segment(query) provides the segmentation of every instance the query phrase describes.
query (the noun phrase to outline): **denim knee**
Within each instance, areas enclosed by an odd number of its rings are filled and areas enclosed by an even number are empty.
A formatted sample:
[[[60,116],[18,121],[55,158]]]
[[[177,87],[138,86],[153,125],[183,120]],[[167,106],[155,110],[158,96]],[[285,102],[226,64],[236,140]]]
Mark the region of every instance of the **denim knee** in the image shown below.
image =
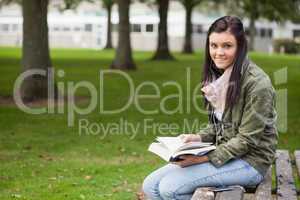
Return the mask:
[[[175,192],[170,185],[166,184],[161,184],[160,182],[159,187],[160,196],[165,200],[175,200]]]
[[[142,187],[143,191],[148,198],[152,198],[157,195],[158,191],[158,184],[160,183],[156,183],[156,182],[152,180],[151,176],[147,176],[144,181]]]
[[[249,186],[256,186],[263,181],[264,177],[258,172],[256,175],[251,178],[250,179],[248,185]]]
[[[177,186],[179,185],[175,183],[177,181],[173,179],[175,178],[173,176],[171,181],[169,177],[165,177],[167,178],[162,179],[159,184],[158,187],[159,192],[161,197],[165,200],[175,200],[176,198],[176,193],[179,188]]]

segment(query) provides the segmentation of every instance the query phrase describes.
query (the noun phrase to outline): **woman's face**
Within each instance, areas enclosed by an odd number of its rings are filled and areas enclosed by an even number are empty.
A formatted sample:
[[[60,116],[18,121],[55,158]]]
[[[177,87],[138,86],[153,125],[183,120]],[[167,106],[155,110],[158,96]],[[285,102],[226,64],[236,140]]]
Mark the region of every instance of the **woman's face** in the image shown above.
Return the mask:
[[[212,32],[209,37],[209,50],[211,58],[214,62],[217,68],[225,70],[230,66],[232,65],[235,59],[235,57],[237,49],[237,42],[234,36],[230,32],[226,31],[220,33]]]

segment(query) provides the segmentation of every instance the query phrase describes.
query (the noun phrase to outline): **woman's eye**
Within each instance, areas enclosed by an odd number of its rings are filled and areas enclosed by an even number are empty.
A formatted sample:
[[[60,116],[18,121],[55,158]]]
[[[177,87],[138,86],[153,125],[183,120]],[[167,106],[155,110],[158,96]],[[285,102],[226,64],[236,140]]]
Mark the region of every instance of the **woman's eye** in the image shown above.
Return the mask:
[[[224,46],[225,48],[229,48],[233,45],[227,44],[225,44]]]
[[[216,44],[212,44],[210,45],[212,48],[216,48],[218,46]]]

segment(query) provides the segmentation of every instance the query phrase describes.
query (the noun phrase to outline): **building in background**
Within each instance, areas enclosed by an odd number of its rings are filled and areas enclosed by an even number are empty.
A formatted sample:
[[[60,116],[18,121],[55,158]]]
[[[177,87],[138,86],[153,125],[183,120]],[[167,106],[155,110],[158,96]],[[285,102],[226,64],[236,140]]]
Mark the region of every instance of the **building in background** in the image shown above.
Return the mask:
[[[50,5],[48,17],[49,35],[49,39],[50,47],[61,48],[85,48],[102,49],[106,43],[106,13],[100,4],[83,3],[75,10],[60,11],[58,8],[61,2],[57,0]],[[132,5],[130,14],[131,32],[131,41],[133,50],[143,50],[152,51],[156,49],[159,18],[155,7],[150,7],[144,4],[138,3]],[[300,37],[300,24],[293,24],[288,22],[283,25],[273,22],[269,22],[265,20],[261,20],[256,23],[256,35],[254,47],[256,51],[273,52],[272,39],[285,38],[293,39],[292,38]],[[22,46],[22,21],[21,8],[17,5],[12,5],[1,8],[0,12],[0,46]],[[169,43],[171,51],[181,51],[183,46],[185,30],[185,13],[183,7],[178,3],[172,1],[168,15],[168,27]],[[209,16],[201,14],[195,10],[192,17],[193,31],[192,43],[195,49],[204,49],[206,35],[209,25],[219,16]],[[112,14],[113,32],[112,37],[114,47],[117,43],[118,14],[115,6]],[[246,18],[244,21],[246,32],[248,32],[248,26],[249,22]]]

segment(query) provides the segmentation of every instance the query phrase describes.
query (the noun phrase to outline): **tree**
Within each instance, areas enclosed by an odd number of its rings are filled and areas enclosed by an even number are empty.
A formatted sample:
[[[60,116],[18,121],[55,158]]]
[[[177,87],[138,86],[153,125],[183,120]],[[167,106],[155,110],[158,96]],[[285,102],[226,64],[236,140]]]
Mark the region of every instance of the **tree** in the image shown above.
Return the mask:
[[[41,69],[47,71],[52,67],[50,56],[48,40],[48,26],[47,22],[48,0],[27,0],[22,2],[23,24],[23,34],[22,57],[22,71],[24,72],[28,70],[35,69]],[[32,101],[40,99],[48,98],[48,73],[47,72],[45,76],[36,74],[26,78],[21,86],[21,96],[24,101]]]
[[[130,33],[129,14],[130,0],[116,0],[118,7],[119,18],[118,33],[118,45],[116,50],[116,54],[111,66],[112,69],[118,69],[129,70],[136,69],[136,66],[134,62],[132,57],[132,53],[130,41]]]
[[[168,42],[167,25],[167,19],[169,4],[169,0],[156,0],[156,2],[158,5],[159,19],[160,19],[158,27],[158,39],[157,48],[155,53],[152,59],[155,60],[174,60],[174,58],[171,54],[169,50]]]
[[[202,2],[204,0],[179,0],[182,4],[184,7],[186,12],[185,21],[185,37],[184,44],[182,52],[184,53],[191,54],[193,53],[192,38],[192,24],[191,20],[192,16],[192,12],[195,6]]]
[[[281,22],[287,20],[292,20],[299,16],[300,11],[299,10],[299,0],[276,0],[275,2],[272,0],[238,0],[232,1],[228,0],[226,4],[230,7],[237,7],[242,16],[248,17],[249,21],[249,49],[252,50],[254,49],[254,40],[256,32],[255,23],[259,18],[264,18],[273,21]],[[232,12],[232,9],[229,10]]]
[[[49,77],[52,66],[50,55],[48,35],[48,22],[47,17],[49,0],[18,0],[22,2],[23,24],[23,34],[22,57],[22,71],[25,72],[29,70],[36,69],[44,70],[45,75],[41,75],[35,74],[26,78],[23,82],[21,86],[21,98],[26,102],[49,98],[57,98],[57,88],[55,83],[49,82],[49,80],[54,81],[52,77]],[[74,9],[84,0],[64,0],[65,5],[65,9]],[[51,96],[47,96],[50,94],[55,94]],[[50,83],[53,85],[48,85]],[[92,0],[85,0],[90,1]]]
[[[111,20],[111,15],[112,7],[114,3],[114,0],[102,0],[104,6],[107,11],[107,40],[106,42],[105,49],[109,49],[113,48],[112,44],[111,27],[112,27]]]
[[[64,0],[64,7],[60,9],[63,10],[72,9],[76,9],[81,2],[84,1],[92,2],[92,0]]]
[[[0,0],[0,8],[1,8],[6,5],[13,3],[17,3],[17,4],[21,5],[22,1],[23,0]]]

